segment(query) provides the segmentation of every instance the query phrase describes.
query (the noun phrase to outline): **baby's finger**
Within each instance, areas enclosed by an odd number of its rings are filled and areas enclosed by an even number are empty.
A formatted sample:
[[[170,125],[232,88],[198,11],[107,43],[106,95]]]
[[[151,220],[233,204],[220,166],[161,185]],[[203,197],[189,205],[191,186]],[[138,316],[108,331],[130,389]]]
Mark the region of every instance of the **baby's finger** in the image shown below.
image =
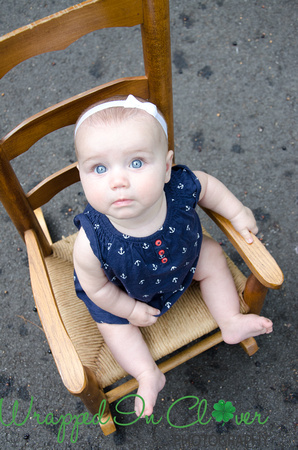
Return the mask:
[[[149,314],[153,316],[158,316],[160,314],[160,310],[157,309],[153,307],[150,307]]]
[[[248,229],[245,229],[240,232],[241,236],[245,239],[246,242],[250,244],[253,243],[253,238],[251,234]]]

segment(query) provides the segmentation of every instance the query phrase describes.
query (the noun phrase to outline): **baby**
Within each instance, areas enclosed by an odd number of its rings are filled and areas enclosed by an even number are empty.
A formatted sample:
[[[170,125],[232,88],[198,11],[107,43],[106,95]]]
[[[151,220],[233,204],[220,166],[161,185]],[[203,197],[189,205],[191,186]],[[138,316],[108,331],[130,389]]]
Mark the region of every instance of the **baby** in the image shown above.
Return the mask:
[[[257,233],[257,227],[252,212],[247,208],[217,179],[200,171],[191,172],[186,166],[172,166],[173,150],[168,151],[166,122],[156,106],[130,95],[126,98],[107,100],[88,109],[78,120],[75,131],[75,144],[81,181],[87,199],[89,203],[84,212],[76,216],[75,223],[79,230],[74,249],[75,285],[77,294],[86,304],[104,339],[118,363],[139,382],[138,394],[146,401],[142,416],[151,415],[159,392],[165,384],[165,376],[155,364],[138,328],[151,325],[176,302],[193,280],[199,281],[203,297],[211,313],[221,329],[224,341],[231,344],[237,343],[249,337],[272,332],[272,323],[269,319],[252,314],[242,315],[239,309],[239,298],[220,245],[208,237],[203,236],[199,219],[195,209],[197,203],[222,215],[228,219],[248,243],[253,242],[250,232]],[[135,410],[139,417],[143,407],[142,401],[136,397]]]

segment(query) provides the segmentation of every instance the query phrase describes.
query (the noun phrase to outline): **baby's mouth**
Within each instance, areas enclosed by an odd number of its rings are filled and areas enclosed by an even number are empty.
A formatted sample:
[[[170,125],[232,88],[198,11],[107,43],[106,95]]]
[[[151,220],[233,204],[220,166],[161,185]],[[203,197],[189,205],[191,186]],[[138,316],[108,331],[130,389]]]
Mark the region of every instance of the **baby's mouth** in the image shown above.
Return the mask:
[[[126,199],[126,198],[124,199],[120,199],[116,200],[113,204],[115,206],[127,206],[131,204],[132,202],[132,200],[130,199]]]

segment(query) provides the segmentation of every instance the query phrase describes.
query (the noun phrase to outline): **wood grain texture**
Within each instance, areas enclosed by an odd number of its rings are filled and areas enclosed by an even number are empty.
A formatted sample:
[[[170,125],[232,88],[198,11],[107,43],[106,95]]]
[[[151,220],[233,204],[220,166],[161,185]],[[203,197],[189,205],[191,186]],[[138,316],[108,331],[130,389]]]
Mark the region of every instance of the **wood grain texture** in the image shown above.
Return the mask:
[[[145,73],[148,79],[149,85],[149,95],[150,101],[157,105],[165,117],[168,127],[168,141],[169,149],[174,150],[173,104],[172,83],[171,43],[170,32],[169,9],[169,2],[165,1],[161,1],[143,0],[144,17],[144,21],[141,27],[145,69]]]

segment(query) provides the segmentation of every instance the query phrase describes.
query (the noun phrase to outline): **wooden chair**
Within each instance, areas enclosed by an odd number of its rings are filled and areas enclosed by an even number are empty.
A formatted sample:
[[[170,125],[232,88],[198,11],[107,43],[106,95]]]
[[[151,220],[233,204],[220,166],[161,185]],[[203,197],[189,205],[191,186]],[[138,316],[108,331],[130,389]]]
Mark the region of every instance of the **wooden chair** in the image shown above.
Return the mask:
[[[82,111],[95,101],[119,94],[134,94],[157,104],[165,116],[169,129],[169,148],[174,148],[169,16],[168,0],[89,0],[2,36],[0,43],[0,67],[1,77],[13,67],[25,60],[41,53],[64,49],[83,35],[102,28],[141,26],[145,71],[145,75],[128,78],[121,78],[90,90],[52,106],[22,122],[0,141],[0,198],[17,229],[26,243],[32,287],[38,313],[56,364],[64,384],[71,394],[80,397],[92,414],[96,414],[104,405],[102,423],[103,434],[109,434],[116,429],[110,413],[109,404],[134,390],[138,383],[133,379],[111,390],[105,389],[126,375],[113,359],[85,306],[76,296],[73,285],[72,251],[75,234],[52,244],[40,207],[63,189],[80,180],[75,163],[57,172],[40,183],[28,193],[24,192],[9,162],[25,152],[41,138],[57,129],[74,124]],[[199,285],[194,282],[175,306],[152,326],[142,331],[155,359],[158,360],[182,347],[180,352],[160,363],[160,369],[166,372],[222,341],[220,331],[209,334],[218,328],[200,296]],[[242,311],[260,312],[268,288],[278,289],[282,284],[283,276],[278,266],[259,240],[255,237],[253,245],[247,245],[227,220],[210,211],[206,211],[223,231],[238,251],[252,272],[247,280],[229,259],[229,265],[233,274],[239,294]],[[251,356],[258,348],[252,337],[241,344]],[[197,341],[191,346],[184,347],[192,341]],[[208,337],[197,340],[208,333]]]

